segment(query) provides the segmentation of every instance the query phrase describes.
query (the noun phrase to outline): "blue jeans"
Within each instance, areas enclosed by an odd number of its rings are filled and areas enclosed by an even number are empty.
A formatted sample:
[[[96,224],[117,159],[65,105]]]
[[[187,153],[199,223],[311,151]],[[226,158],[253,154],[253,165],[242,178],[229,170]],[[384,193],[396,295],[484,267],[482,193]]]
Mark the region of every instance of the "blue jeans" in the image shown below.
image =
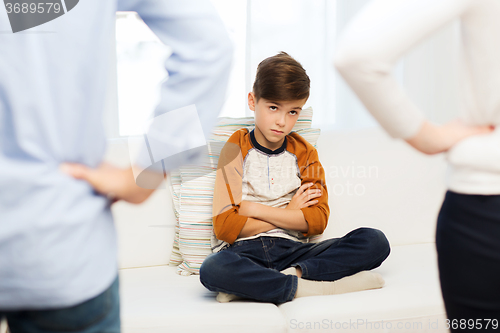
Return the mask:
[[[118,276],[109,288],[99,295],[89,300],[77,305],[65,308],[46,310],[0,311],[0,318],[5,316],[11,333],[49,333],[56,332],[101,333],[120,333],[119,281]]]
[[[380,266],[390,253],[390,246],[384,234],[379,230],[368,228],[359,228],[350,232],[342,238],[329,239],[318,243],[302,243],[278,237],[264,237],[236,242],[228,248],[220,252],[209,255],[203,263],[200,269],[200,281],[209,291],[224,292],[259,301],[278,303],[290,301],[294,298],[297,288],[298,278],[293,275],[286,275],[279,272],[285,268],[299,266],[302,271],[302,278],[311,280],[332,281],[351,275],[364,270],[369,270]]]

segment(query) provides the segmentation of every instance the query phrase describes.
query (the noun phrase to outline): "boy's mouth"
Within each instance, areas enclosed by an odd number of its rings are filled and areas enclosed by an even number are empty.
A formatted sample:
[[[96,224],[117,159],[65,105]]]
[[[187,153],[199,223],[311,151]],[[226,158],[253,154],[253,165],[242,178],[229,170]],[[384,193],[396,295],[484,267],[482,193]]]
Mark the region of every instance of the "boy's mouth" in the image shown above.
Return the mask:
[[[277,134],[281,134],[284,132],[272,129],[273,132]]]

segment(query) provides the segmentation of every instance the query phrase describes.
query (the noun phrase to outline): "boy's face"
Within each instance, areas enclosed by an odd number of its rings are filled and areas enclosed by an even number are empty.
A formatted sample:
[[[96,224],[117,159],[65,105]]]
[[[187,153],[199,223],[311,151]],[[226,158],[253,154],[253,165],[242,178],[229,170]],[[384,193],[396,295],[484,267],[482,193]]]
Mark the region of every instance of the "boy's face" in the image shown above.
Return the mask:
[[[307,99],[287,101],[273,101],[262,98],[256,101],[254,93],[250,92],[248,95],[248,103],[250,110],[255,111],[255,138],[259,144],[269,149],[274,150],[280,147],[283,143],[285,136],[289,134],[294,126]]]

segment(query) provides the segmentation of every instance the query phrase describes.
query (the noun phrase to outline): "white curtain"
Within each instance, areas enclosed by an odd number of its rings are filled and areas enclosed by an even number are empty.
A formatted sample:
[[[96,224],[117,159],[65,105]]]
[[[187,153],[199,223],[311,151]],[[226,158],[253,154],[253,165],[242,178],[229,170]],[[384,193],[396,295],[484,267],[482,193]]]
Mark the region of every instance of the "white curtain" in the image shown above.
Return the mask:
[[[302,64],[311,79],[311,94],[306,106],[312,106],[314,110],[313,126],[326,130],[350,130],[378,126],[372,117],[335,71],[332,64],[337,36],[357,12],[366,4],[369,0],[211,0],[219,12],[235,45],[234,62],[225,104],[219,116],[242,117],[254,115],[247,107],[247,93],[251,91],[257,66],[260,61],[281,51],[287,52]],[[107,127],[119,118],[119,135],[123,136],[141,133],[138,125],[151,113],[157,100],[158,85],[165,74],[160,67],[168,51],[158,46],[158,41],[139,25],[135,16],[121,13],[117,22],[118,94],[118,110],[108,110]],[[457,22],[446,27],[408,53],[395,67],[395,75],[411,97],[431,121],[442,123],[459,115],[457,107],[457,65],[459,26]],[[142,29],[142,33],[130,34],[130,29]],[[118,117],[108,115],[113,112],[118,113]],[[109,128],[107,133],[117,133]]]
[[[235,64],[228,94],[228,99],[220,115],[232,117],[252,116],[254,114],[247,108],[247,95],[252,89],[257,66],[262,60],[284,50],[302,64],[311,79],[311,94],[306,106],[312,106],[315,111],[314,121],[318,124],[334,123],[335,119],[335,72],[331,64],[334,50],[335,34],[336,1],[322,0],[212,0],[227,25],[236,48],[235,55]],[[230,7],[238,7],[239,3],[239,10],[231,10]]]

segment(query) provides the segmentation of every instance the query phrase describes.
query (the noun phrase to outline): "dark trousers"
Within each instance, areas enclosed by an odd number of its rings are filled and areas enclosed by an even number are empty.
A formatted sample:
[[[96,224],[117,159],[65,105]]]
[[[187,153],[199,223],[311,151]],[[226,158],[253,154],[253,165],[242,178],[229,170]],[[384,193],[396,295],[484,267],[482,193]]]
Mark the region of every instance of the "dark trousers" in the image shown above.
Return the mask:
[[[467,195],[448,191],[440,211],[437,224],[436,241],[441,287],[448,318],[452,323],[451,331],[456,332],[471,329],[478,329],[480,322],[482,327],[480,331],[486,331],[499,332],[500,310],[500,195]],[[488,330],[485,330],[487,319],[495,319],[497,329],[494,330],[495,321],[490,322]]]
[[[298,280],[296,276],[283,274],[279,272],[289,267],[300,266],[303,279],[327,281],[334,281],[361,271],[376,268],[386,259],[390,252],[389,244],[384,234],[379,230],[368,228],[360,228],[350,232],[342,238],[329,239],[319,243],[302,243],[278,237],[260,237],[256,239],[240,241],[235,243],[227,249],[210,255],[204,261],[200,269],[200,281],[208,289],[212,291],[229,293],[242,297],[265,302],[282,303],[292,300],[295,296]]]
[[[119,279],[118,275],[111,286],[106,290],[97,296],[89,300],[77,305],[65,308],[45,310],[0,311],[0,319],[5,315],[11,333],[51,333],[62,332],[85,333],[120,333],[120,312],[119,289]]]

